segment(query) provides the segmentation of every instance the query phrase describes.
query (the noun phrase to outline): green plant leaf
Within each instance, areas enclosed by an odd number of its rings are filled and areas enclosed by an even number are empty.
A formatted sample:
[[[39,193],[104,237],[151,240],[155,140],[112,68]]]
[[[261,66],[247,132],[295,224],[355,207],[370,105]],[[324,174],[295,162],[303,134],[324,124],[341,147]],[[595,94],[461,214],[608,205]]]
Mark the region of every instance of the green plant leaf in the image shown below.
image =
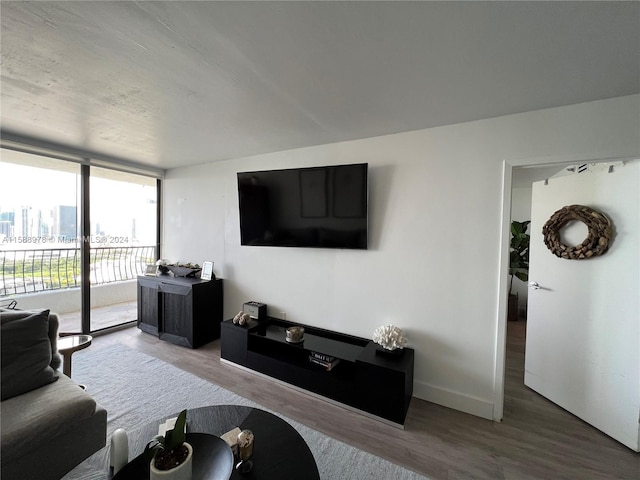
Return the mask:
[[[514,220],[511,224],[511,231],[512,235],[525,235],[529,224],[530,224],[530,221],[521,222],[515,221]]]
[[[512,285],[512,281],[514,276],[519,279],[526,282],[528,279],[529,257],[530,235],[526,233],[530,221],[519,222],[514,220],[511,224],[510,255],[509,273],[511,276],[510,292]]]
[[[164,448],[169,451],[183,444],[185,440],[185,429],[187,409],[181,411],[172,430],[168,430],[165,434],[164,443]]]
[[[143,454],[145,459],[148,464],[156,453],[163,448],[164,436],[158,435],[151,440],[145,447]]]
[[[186,438],[185,431],[186,417],[187,411],[185,408],[178,416],[174,428],[166,431],[164,436],[160,435],[155,436],[146,446],[143,455],[148,464],[160,450],[170,451],[184,443]]]

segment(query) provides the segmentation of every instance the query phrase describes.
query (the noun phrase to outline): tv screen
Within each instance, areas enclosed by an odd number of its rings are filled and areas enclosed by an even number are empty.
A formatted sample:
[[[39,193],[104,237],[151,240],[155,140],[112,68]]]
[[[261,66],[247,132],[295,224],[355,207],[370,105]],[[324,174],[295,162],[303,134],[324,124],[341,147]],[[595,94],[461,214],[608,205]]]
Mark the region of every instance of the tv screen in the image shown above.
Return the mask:
[[[367,249],[368,177],[368,164],[357,164],[237,173],[239,200],[241,240],[241,245],[354,249]]]

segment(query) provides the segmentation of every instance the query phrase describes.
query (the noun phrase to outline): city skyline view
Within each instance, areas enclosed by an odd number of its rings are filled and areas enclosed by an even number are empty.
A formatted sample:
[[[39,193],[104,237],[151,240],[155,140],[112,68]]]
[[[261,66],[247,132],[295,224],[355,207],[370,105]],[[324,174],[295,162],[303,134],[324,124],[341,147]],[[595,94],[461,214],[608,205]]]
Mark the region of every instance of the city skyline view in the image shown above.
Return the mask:
[[[7,162],[3,159],[0,163],[0,177],[6,180],[0,193],[0,249],[53,248],[57,246],[72,247],[81,241],[79,229],[80,179],[78,165],[65,163],[65,171]],[[156,194],[155,181],[135,175],[125,174],[109,175],[109,171],[93,167],[90,182],[91,225],[89,241],[93,244],[120,246],[133,245],[151,245],[155,243]],[[110,178],[121,177],[126,180]]]
[[[89,281],[92,286],[131,280],[144,271],[145,266],[155,261],[157,190],[154,178],[91,166],[89,174],[89,191],[90,228],[87,236],[81,236],[80,221],[82,206],[80,164],[3,149],[0,164],[0,176],[3,180],[3,186],[0,190],[0,297],[49,291],[79,288],[82,282],[81,270],[85,267],[89,273]],[[89,259],[84,267],[80,246],[82,242],[90,244]]]

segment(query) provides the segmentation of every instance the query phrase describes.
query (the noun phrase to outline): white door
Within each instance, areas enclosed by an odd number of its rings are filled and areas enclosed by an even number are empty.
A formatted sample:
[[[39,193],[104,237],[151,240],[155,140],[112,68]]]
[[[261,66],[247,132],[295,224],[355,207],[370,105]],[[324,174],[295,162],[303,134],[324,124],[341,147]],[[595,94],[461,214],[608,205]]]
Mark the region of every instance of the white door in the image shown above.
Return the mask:
[[[583,173],[549,179],[548,185],[540,182],[533,183],[529,282],[539,284],[529,289],[527,335],[525,365],[525,385],[634,450],[639,451],[640,376],[640,161],[615,166],[612,173],[601,167]],[[603,212],[613,222],[614,239],[608,251],[604,255],[584,260],[569,260],[556,257],[544,244],[541,230],[551,215],[562,207],[574,204],[584,205]],[[581,243],[587,233],[587,227],[581,222],[575,222],[562,229],[564,243],[572,246]]]

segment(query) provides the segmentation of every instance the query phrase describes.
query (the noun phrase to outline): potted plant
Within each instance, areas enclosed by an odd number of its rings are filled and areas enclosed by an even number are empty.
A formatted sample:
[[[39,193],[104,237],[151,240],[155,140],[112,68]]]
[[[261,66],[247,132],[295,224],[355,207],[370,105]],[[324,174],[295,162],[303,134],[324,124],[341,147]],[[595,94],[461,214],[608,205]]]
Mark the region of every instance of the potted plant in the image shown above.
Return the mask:
[[[187,410],[183,410],[177,418],[174,428],[166,431],[164,436],[158,435],[146,445],[144,456],[149,460],[150,470],[150,480],[191,480],[192,470],[193,449],[191,445],[185,441],[185,427]]]
[[[513,278],[516,277],[524,282],[528,282],[529,257],[530,235],[526,233],[530,221],[519,222],[517,221],[512,221],[511,226],[510,257],[509,271],[510,277],[508,320],[517,320],[518,296],[513,293]]]

